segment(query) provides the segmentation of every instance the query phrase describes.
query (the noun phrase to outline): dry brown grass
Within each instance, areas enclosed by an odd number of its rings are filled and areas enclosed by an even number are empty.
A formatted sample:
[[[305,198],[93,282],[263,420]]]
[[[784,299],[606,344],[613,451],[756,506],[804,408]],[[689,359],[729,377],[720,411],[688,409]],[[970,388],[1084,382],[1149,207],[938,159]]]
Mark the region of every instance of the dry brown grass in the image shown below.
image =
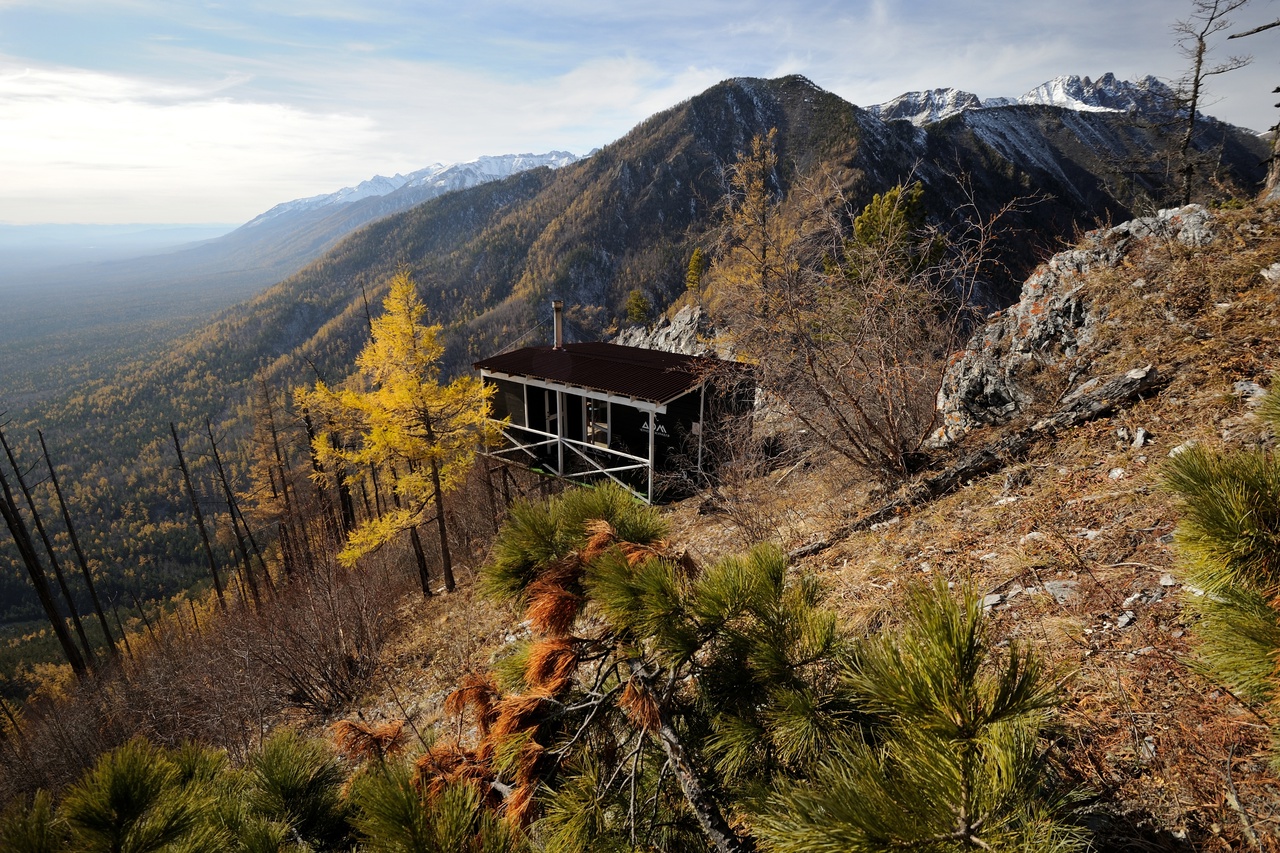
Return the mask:
[[[1270,445],[1272,441],[1233,384],[1241,380],[1266,385],[1280,363],[1280,289],[1264,281],[1258,271],[1280,260],[1280,210],[1274,207],[1260,215],[1225,213],[1217,245],[1202,250],[1158,242],[1131,252],[1122,267],[1094,275],[1085,287],[1108,308],[1093,346],[1074,359],[1030,377],[1041,401],[1028,420],[1054,408],[1060,395],[1092,376],[1106,376],[1150,363],[1174,377],[1167,390],[1100,421],[1072,429],[1034,447],[1026,458],[873,531],[858,533],[804,562],[826,582],[829,601],[855,635],[867,635],[894,624],[906,588],[940,575],[1002,598],[990,611],[998,637],[1028,642],[1063,678],[1064,704],[1057,717],[1056,757],[1079,784],[1101,796],[1112,819],[1110,849],[1221,851],[1253,848],[1280,850],[1280,782],[1267,766],[1268,730],[1251,710],[1198,672],[1192,619],[1182,608],[1184,595],[1169,535],[1178,521],[1174,502],[1161,488],[1161,469],[1170,451],[1190,439],[1223,447]],[[795,547],[879,506],[872,484],[854,479],[854,473],[823,465],[793,472],[780,484],[776,474],[759,478],[756,486],[768,501],[784,500],[808,528],[778,532],[784,546]],[[673,537],[707,553],[724,553],[734,534],[716,530],[690,500],[672,511]],[[975,449],[1001,435],[990,428],[970,434],[960,451]],[[1060,583],[1074,594],[1060,601],[1044,590]],[[1131,438],[1142,428],[1150,443],[1134,448]]]

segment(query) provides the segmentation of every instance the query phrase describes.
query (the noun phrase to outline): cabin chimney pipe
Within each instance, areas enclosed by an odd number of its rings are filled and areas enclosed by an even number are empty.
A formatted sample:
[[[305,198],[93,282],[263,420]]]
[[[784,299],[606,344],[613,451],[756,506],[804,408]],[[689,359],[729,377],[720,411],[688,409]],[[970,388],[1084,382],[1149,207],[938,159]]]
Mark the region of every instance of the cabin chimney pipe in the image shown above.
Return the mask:
[[[563,322],[563,304],[562,300],[553,300],[554,324],[554,348],[559,350],[564,348]]]

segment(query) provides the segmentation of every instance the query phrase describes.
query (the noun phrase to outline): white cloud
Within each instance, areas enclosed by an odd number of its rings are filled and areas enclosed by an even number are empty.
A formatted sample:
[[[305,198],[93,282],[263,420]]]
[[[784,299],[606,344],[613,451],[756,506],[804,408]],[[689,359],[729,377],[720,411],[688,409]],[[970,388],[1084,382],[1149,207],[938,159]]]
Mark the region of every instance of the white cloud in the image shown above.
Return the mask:
[[[1179,11],[1164,0],[1077,0],[971,0],[657,0],[647,5],[558,0],[536,5],[497,0],[462,7],[433,0],[413,4],[280,0],[173,5],[155,0],[47,0],[26,5],[0,0],[7,50],[21,43],[32,58],[0,58],[0,221],[244,221],[280,201],[334,190],[372,176],[491,154],[566,149],[580,153],[612,141],[647,117],[730,77],[799,74],[857,104],[869,105],[912,89],[954,86],[985,96],[1015,96],[1060,73],[1175,76],[1180,66],[1167,28]],[[1215,115],[1261,128],[1274,121],[1269,92],[1279,77],[1274,59],[1262,59],[1253,68],[1214,80]],[[1246,47],[1263,57],[1277,41],[1260,37]]]
[[[102,222],[163,221],[177,215],[190,221],[195,210],[203,221],[236,221],[250,218],[268,199],[283,200],[276,194],[337,179],[333,163],[366,156],[376,135],[369,119],[364,116],[308,113],[286,104],[240,102],[218,94],[219,86],[203,91],[158,82],[68,69],[6,69],[0,76],[0,159],[9,175],[0,187],[0,221],[23,222],[67,220],[70,207],[78,211],[71,219]]]

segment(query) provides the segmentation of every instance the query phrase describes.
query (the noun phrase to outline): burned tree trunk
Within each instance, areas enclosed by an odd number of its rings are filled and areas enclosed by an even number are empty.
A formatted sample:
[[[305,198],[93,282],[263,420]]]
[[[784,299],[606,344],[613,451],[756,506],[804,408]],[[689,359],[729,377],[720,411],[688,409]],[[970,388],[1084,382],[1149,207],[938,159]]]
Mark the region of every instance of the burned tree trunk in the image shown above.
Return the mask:
[[[175,425],[171,421],[170,426],[179,465],[197,524],[205,552],[207,557],[220,607],[225,611],[226,605],[222,583],[197,497],[194,491],[183,455]]]
[[[34,586],[41,605],[70,665],[77,676],[83,678],[87,673],[87,667],[84,659],[69,633],[49,588],[48,582],[29,534],[14,502],[8,482],[0,469],[0,513],[12,535]]]
[[[244,578],[247,583],[255,609],[260,607],[260,595],[257,581],[254,575],[248,550],[237,516],[234,496],[224,469],[210,422],[206,419],[206,427],[218,478],[222,487],[239,553],[241,558]]]
[[[91,645],[83,626],[74,598],[67,584],[51,540],[46,531],[34,501],[15,457],[2,431],[0,431],[0,446],[4,450],[37,532],[44,546],[65,604],[82,647],[85,658],[90,668],[97,669]]]
[[[118,661],[119,653],[109,627],[101,601],[96,591],[83,549],[80,543],[63,494],[42,432],[37,429],[37,433],[50,476],[50,480],[60,507],[62,516],[70,537],[73,549],[100,626],[103,632],[108,651],[112,658]]]

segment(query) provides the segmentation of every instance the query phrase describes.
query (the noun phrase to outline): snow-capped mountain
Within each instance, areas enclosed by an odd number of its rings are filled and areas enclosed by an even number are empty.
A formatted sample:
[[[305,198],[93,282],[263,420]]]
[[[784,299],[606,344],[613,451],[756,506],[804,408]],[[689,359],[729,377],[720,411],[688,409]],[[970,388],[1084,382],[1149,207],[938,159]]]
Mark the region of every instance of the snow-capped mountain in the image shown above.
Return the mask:
[[[975,94],[952,88],[939,88],[921,92],[908,92],[882,104],[872,106],[867,109],[885,121],[905,119],[919,126],[932,123],[966,110],[982,108],[983,104]]]
[[[1109,71],[1096,81],[1074,75],[1060,76],[1039,86],[1017,99],[1019,104],[1041,104],[1063,107],[1079,111],[1098,111],[1141,112],[1170,110],[1175,100],[1175,93],[1169,86],[1151,75],[1135,82],[1120,80]]]
[[[518,154],[480,157],[472,161],[447,165],[437,163],[404,175],[398,173],[390,177],[378,175],[353,187],[346,187],[334,192],[290,201],[279,204],[245,224],[245,228],[253,227],[286,214],[295,214],[327,207],[350,204],[367,198],[385,196],[403,188],[436,190],[440,193],[471,187],[490,181],[504,178],[525,170],[544,166],[558,168],[578,161],[581,157],[565,151],[554,151],[544,154]]]
[[[1094,81],[1087,76],[1063,75],[1046,82],[1015,99],[1002,97],[983,99],[971,93],[951,88],[906,93],[884,103],[871,106],[868,110],[885,121],[906,120],[918,126],[930,124],[965,111],[997,108],[1016,104],[1056,106],[1077,111],[1140,112],[1163,112],[1171,109],[1175,99],[1171,88],[1154,77],[1148,76],[1136,82],[1121,80],[1109,72]]]

